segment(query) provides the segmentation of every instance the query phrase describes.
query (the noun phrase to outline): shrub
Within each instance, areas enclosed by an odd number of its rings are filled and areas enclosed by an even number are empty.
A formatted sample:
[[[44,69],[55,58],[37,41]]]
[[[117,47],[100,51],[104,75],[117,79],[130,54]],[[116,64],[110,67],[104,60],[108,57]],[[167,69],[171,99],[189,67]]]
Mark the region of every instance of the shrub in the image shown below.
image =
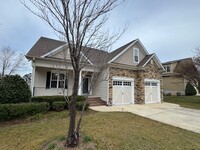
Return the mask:
[[[14,103],[29,102],[31,98],[31,92],[28,85],[24,80],[23,78],[22,78],[18,75],[12,75],[10,76],[6,76],[1,80],[0,81],[0,102],[1,104]]]
[[[42,103],[28,103],[12,104],[1,104],[0,107],[0,120],[9,120],[22,117],[32,115],[34,115],[38,113],[45,112],[49,109],[49,107],[48,103],[44,102]]]
[[[76,107],[78,111],[82,111],[83,107],[85,103],[84,101],[79,101],[78,103],[77,101],[77,106]],[[85,107],[85,110],[87,110],[89,106],[88,102]]]
[[[49,103],[50,109],[52,109],[52,104],[57,101],[63,101],[64,103],[65,100],[63,96],[35,96],[37,97],[32,97],[31,100],[31,102],[45,102]]]
[[[65,101],[64,96],[35,96],[37,97],[32,97],[31,100],[33,102],[48,102],[50,106],[50,109],[53,109],[52,106],[53,103],[57,101]],[[85,97],[83,96],[78,96],[77,101],[78,102],[80,102],[85,101]],[[67,97],[70,99],[68,100],[71,100],[71,96]]]
[[[171,93],[166,93],[166,96],[171,96]]]
[[[66,105],[66,102],[62,101],[57,101],[59,102],[53,102],[52,107],[53,110],[58,111],[63,111],[66,107],[67,103]]]
[[[185,93],[185,95],[189,95],[187,96],[192,95],[196,95],[197,93],[195,89],[192,85],[192,84],[188,82],[186,86]]]

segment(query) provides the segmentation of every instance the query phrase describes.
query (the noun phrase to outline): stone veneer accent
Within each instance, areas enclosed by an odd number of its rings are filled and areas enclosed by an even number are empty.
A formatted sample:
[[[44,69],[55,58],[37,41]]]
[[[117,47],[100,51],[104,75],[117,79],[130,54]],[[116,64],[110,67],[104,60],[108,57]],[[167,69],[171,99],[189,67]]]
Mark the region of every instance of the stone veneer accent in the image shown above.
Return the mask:
[[[162,93],[162,76],[160,71],[156,63],[152,60],[143,68],[146,70],[135,70],[125,69],[114,67],[110,67],[109,70],[109,105],[112,105],[112,77],[114,76],[118,76],[125,77],[134,78],[134,91],[135,103],[140,104],[144,104],[145,102],[145,91],[144,80],[145,78],[149,79],[153,79],[160,80],[161,92],[161,101],[163,98]]]

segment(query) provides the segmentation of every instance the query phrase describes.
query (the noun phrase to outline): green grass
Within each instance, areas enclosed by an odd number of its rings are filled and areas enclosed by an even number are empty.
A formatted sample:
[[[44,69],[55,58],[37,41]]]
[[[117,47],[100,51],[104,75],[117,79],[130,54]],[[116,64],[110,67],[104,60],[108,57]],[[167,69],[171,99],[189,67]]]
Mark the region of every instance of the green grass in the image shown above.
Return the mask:
[[[182,107],[190,108],[195,109],[200,109],[200,96],[164,96],[164,101],[166,102],[178,104]]]
[[[107,113],[95,112],[89,110],[85,116],[83,121],[81,130],[83,134],[89,136],[93,141],[97,143],[98,149],[121,150],[131,150],[135,149],[140,150],[140,149],[147,150],[151,149],[155,150],[160,149],[172,150],[179,149],[200,149],[200,134],[195,133],[167,125],[144,118],[130,113],[120,112]],[[41,115],[39,119],[35,120],[26,119],[16,123],[16,121],[6,122],[0,123],[0,149],[7,150],[36,150],[41,149],[42,145],[55,139],[64,139],[63,137],[67,133],[68,121],[68,112],[49,112],[51,113]]]

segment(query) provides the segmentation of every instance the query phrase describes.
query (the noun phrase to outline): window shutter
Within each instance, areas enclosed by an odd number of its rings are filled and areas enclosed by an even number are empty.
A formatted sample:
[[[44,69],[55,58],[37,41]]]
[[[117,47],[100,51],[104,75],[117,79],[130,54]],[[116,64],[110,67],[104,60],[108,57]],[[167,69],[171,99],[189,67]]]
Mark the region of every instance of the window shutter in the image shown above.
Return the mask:
[[[65,78],[65,89],[69,88],[68,87],[68,78]]]
[[[46,83],[46,89],[49,89],[50,87],[50,82],[51,72],[47,72]]]

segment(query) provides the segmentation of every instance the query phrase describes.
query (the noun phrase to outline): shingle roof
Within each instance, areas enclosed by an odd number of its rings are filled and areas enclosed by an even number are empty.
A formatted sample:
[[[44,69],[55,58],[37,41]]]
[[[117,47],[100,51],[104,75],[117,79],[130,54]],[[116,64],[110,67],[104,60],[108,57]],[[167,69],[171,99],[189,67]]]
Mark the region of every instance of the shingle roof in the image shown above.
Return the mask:
[[[125,49],[129,46],[134,42],[137,40],[134,40],[130,42],[111,52],[112,53],[105,52],[105,51],[92,48],[87,47],[83,47],[83,52],[88,59],[94,64],[99,64],[97,63],[104,61],[102,62],[107,62],[111,60],[119,54]],[[65,42],[48,38],[44,37],[41,37],[29,51],[26,55],[27,58],[32,57],[41,57],[41,56],[46,54],[46,53],[50,52],[55,49],[67,43]],[[99,57],[99,56],[103,56],[104,57]]]
[[[177,61],[177,64],[175,68],[174,67],[174,72],[180,72],[180,69],[186,65],[189,64],[191,65],[189,66],[195,68],[196,70],[196,68],[192,60],[192,58],[186,58],[184,59],[179,59],[181,60]],[[193,68],[189,68],[191,69]]]
[[[187,61],[192,59],[190,58],[182,58],[184,59],[180,59],[169,61],[162,63],[164,65],[178,62],[183,61]]]
[[[143,58],[137,66],[140,67],[144,66],[144,65],[148,60],[149,62],[149,59],[155,54],[153,53],[154,54],[147,55]]]
[[[60,46],[67,43],[64,43],[66,42],[50,39],[45,37],[41,37],[29,51],[26,55],[28,57],[39,57],[47,53]]]
[[[83,53],[92,63],[98,65],[96,64],[105,63],[107,60],[107,56],[108,58],[109,53],[105,51],[92,48],[87,47],[83,47]]]
[[[122,46],[115,50],[110,53],[109,52],[108,61],[110,61],[111,60],[125,49],[134,42],[137,40],[134,40]]]

